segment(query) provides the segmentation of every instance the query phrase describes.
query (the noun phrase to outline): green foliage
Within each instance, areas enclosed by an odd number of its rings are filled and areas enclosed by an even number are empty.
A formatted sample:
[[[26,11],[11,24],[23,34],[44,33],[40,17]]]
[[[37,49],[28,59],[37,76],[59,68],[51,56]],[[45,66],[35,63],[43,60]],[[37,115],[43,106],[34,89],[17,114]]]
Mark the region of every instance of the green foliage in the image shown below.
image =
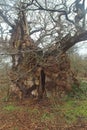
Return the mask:
[[[15,111],[17,109],[16,106],[12,105],[8,105],[4,107],[3,110],[11,111]]]
[[[31,109],[28,108],[27,111],[29,114],[34,114],[35,115],[40,114],[39,110],[35,108]]]
[[[82,81],[80,84],[80,88],[82,89],[85,94],[87,94],[87,82],[86,81]]]
[[[18,127],[15,127],[14,130],[19,130]]]
[[[86,120],[87,120],[87,99],[83,100],[81,100],[78,98],[79,99],[75,98],[74,98],[67,96],[63,102],[61,102],[60,106],[59,104],[55,104],[55,102],[53,102],[52,106],[52,110],[54,114],[55,115],[61,117],[59,118],[63,118],[61,119],[67,123],[67,124],[71,124],[76,122],[79,118]]]
[[[75,122],[80,118],[85,119],[83,120],[87,120],[87,82],[84,81],[83,83],[82,80],[79,87],[78,87],[75,85],[72,86],[73,90],[66,95],[65,98],[61,99],[62,103],[61,101],[61,105],[60,105],[54,101],[52,105],[52,109],[54,113],[57,113],[60,117],[64,117],[63,118],[68,124],[71,123],[71,124]]]
[[[72,123],[76,121],[76,119],[77,121],[79,117],[86,119],[87,119],[87,101],[80,101],[76,100],[78,101],[74,100],[70,100],[68,101],[62,106],[61,107],[61,111],[63,114],[67,123]]]
[[[79,87],[78,87],[75,85],[72,86],[72,91],[68,93],[67,98],[80,99],[87,99],[87,83],[86,82],[82,82],[82,80]]]
[[[55,114],[46,112],[42,114],[41,119],[42,123],[44,121],[52,121],[54,119],[54,115]]]

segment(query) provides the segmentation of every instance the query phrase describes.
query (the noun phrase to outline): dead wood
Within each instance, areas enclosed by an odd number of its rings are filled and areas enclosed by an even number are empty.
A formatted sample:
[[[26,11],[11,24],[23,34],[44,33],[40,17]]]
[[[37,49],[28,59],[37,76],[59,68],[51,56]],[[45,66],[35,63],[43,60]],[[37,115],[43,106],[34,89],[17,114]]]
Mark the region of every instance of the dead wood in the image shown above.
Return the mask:
[[[14,31],[13,29],[13,31],[11,40],[12,44],[12,47],[20,51],[20,54],[18,56],[17,54],[13,56],[12,57],[13,60],[12,61],[13,64],[10,77],[12,81],[13,82],[17,85],[25,96],[28,95],[30,95],[33,90],[37,88],[40,88],[38,89],[39,97],[41,97],[42,96],[44,92],[43,89],[43,82],[45,87],[46,86],[47,86],[46,82],[41,78],[41,73],[43,69],[44,73],[44,77],[49,78],[50,82],[54,82],[56,86],[56,88],[60,88],[60,90],[67,91],[69,91],[68,92],[72,90],[72,85],[75,84],[77,85],[75,86],[79,86],[78,82],[74,75],[74,74],[71,69],[70,62],[70,61],[67,54],[66,53],[67,50],[75,44],[80,41],[85,40],[87,39],[87,31],[83,32],[82,32],[79,34],[75,34],[73,37],[69,34],[67,35],[60,41],[51,45],[46,52],[43,53],[42,49],[36,46],[35,44],[29,36],[27,28],[27,23],[26,19],[25,14],[24,12],[20,12],[23,14],[19,15],[18,23],[17,21]],[[50,90],[52,87],[50,83],[50,85]],[[27,53],[24,52],[28,51],[27,52]]]

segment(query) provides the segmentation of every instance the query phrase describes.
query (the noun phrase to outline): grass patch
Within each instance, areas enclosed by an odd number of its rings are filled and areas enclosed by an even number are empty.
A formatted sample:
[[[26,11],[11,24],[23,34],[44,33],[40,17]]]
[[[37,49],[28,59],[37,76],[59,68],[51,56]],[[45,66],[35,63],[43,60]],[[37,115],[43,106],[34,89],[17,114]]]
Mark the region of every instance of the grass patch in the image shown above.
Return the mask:
[[[72,124],[76,122],[77,120],[81,118],[82,120],[86,120],[87,122],[87,99],[83,100],[80,100],[76,98],[71,98],[67,97],[66,100],[63,101],[62,104],[59,105],[58,102],[56,105],[55,101],[52,106],[52,110],[54,114],[55,117],[59,117],[58,116],[62,118],[62,121],[66,122],[68,124]]]
[[[37,108],[29,109],[28,107],[27,112],[30,114],[39,115],[40,113],[38,109]]]
[[[53,113],[49,113],[45,112],[47,113],[43,113],[41,117],[41,122],[46,121],[53,121],[54,119],[54,114]]]
[[[87,82],[83,81],[85,82],[81,81],[80,84],[80,86],[78,87],[75,85],[72,86],[72,91],[67,94],[67,99],[71,99],[69,98],[74,99],[86,100],[87,98]]]
[[[19,128],[17,127],[15,127],[14,130],[19,130]]]
[[[71,101],[73,100],[68,100],[70,101],[65,102],[65,104],[61,106],[60,111],[64,116],[65,119],[67,123],[72,123],[76,121],[77,119],[81,117],[82,118],[87,119],[87,101],[80,101],[76,100],[78,101],[75,100]]]
[[[13,105],[8,105],[2,108],[4,109],[2,110],[11,111],[9,112],[17,110],[17,107]]]

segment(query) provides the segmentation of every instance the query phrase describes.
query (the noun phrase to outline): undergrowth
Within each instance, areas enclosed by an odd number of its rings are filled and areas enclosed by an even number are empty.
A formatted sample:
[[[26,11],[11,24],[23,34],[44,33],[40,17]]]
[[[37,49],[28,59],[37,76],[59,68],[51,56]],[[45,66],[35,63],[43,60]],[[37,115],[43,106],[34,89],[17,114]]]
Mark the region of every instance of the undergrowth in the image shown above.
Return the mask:
[[[78,119],[85,120],[87,121],[87,83],[85,82],[81,82],[79,88],[74,85],[72,86],[73,88],[73,90],[61,99],[61,102],[63,103],[59,104],[58,105],[57,101],[59,99],[53,100],[53,104],[52,105],[54,113],[56,113],[62,117],[63,117],[63,119],[67,122],[65,123],[71,124],[77,121]]]
[[[75,85],[72,86],[72,91],[67,94],[67,98],[70,98],[83,100],[87,99],[87,82],[80,82],[80,86],[78,87]]]
[[[32,120],[32,122],[36,122],[35,123],[39,121],[40,122],[49,124],[49,122],[54,123],[54,122],[58,123],[60,118],[60,122],[62,121],[68,124],[72,124],[76,122],[77,122],[78,119],[85,120],[87,121],[87,84],[86,82],[82,82],[81,81],[80,86],[78,89],[74,84],[73,89],[74,90],[63,97],[64,98],[59,99],[56,96],[52,98],[50,107],[45,106],[47,107],[46,108],[43,106],[42,105],[39,109],[38,106],[33,106],[35,107],[31,109],[31,107],[24,106],[18,105],[18,107],[15,103],[11,102],[13,103],[8,102],[4,102],[4,100],[0,100],[5,104],[2,107],[2,111],[9,113],[9,112],[11,113],[16,111],[16,112],[20,111],[21,113],[24,112],[22,113],[27,113]]]

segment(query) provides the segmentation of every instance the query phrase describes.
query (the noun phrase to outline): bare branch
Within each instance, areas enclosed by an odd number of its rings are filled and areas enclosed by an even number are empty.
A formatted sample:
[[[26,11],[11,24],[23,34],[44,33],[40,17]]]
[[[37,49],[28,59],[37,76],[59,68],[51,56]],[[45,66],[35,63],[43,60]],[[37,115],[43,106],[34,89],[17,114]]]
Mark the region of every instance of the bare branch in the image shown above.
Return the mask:
[[[41,28],[34,30],[30,32],[30,36],[31,35],[34,33],[44,30],[44,28]]]
[[[0,15],[3,19],[10,27],[14,28],[14,25],[10,22],[6,16],[7,15],[4,15],[2,10],[0,10]]]

